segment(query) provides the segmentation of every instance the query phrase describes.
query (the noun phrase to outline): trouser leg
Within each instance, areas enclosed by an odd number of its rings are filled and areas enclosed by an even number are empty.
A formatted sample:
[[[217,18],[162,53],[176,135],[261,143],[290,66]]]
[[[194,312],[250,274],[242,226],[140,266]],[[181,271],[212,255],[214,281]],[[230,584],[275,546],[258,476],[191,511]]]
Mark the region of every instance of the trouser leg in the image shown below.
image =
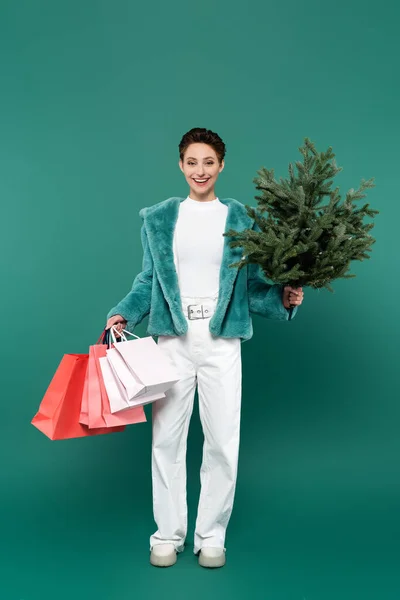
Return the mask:
[[[186,336],[158,337],[158,343],[177,368],[181,378],[173,387],[166,391],[166,398],[157,401],[152,404],[152,464],[153,508],[154,518],[157,525],[157,530],[150,538],[150,549],[154,545],[162,543],[173,543],[178,552],[183,551],[187,530],[186,466],[187,435],[192,412],[196,381],[195,369],[190,359],[188,340]]]
[[[194,553],[198,553],[202,546],[212,546],[225,548],[226,531],[232,511],[236,484],[240,435],[240,423],[242,378],[241,347],[240,338],[227,339],[213,337],[207,329],[204,345],[204,357],[198,368],[197,374],[198,380],[199,411],[204,435],[203,456],[200,474],[201,488],[194,538]]]

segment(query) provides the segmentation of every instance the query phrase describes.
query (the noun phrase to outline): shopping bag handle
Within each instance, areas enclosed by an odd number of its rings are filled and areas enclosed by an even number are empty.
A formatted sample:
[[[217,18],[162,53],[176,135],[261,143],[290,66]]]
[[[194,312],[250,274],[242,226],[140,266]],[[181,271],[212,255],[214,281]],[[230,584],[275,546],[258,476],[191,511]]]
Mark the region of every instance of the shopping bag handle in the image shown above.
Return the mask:
[[[107,345],[108,349],[111,346],[110,341],[110,329],[109,329],[105,328],[100,336],[97,341],[96,344],[102,344]],[[111,333],[113,343],[117,343],[117,341],[115,337],[113,330]],[[125,335],[121,335],[123,341],[127,341]],[[114,325],[113,327],[111,329],[114,329]]]
[[[106,344],[107,348],[111,348],[110,335],[110,329],[105,329],[97,341],[97,343]],[[116,340],[114,334],[113,337],[112,341],[115,345],[119,340]]]
[[[127,330],[123,330],[121,331],[125,334],[127,334],[134,337],[138,339],[140,339],[140,337],[132,333]]]
[[[115,334],[116,329],[113,325],[110,329],[104,329],[102,333],[97,341],[97,344],[105,344],[109,349],[111,346],[110,337],[111,335],[111,340],[113,344],[115,344],[122,340],[123,341],[128,341],[125,334],[132,336],[140,340],[140,337],[132,333],[127,330],[123,330],[120,332],[118,332],[121,337],[121,340],[117,340]]]
[[[105,328],[102,333],[98,339],[96,343],[96,344],[103,343],[109,343],[105,341],[106,336],[107,337],[108,332]]]
[[[112,326],[109,331],[109,333],[111,336],[112,343],[116,344],[117,342],[118,341],[127,341],[126,337],[125,337],[124,333],[118,331],[115,327],[116,326]],[[119,332],[118,333],[120,337],[120,340],[118,340],[116,338],[115,332]]]
[[[132,333],[127,330],[121,330],[123,331],[118,332],[121,337],[122,341],[128,341],[125,334],[132,336],[140,340],[139,336],[136,335]],[[115,334],[116,329],[113,325],[110,330],[111,334],[111,337],[114,344],[117,343],[117,342]]]

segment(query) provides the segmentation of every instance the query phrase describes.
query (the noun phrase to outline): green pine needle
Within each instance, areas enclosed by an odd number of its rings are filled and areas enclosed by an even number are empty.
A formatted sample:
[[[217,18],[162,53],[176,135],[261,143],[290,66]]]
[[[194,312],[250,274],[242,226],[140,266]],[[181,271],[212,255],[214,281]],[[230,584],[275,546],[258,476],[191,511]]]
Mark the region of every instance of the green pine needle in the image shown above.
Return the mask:
[[[324,152],[318,152],[313,142],[305,137],[303,146],[299,148],[303,160],[289,164],[289,178],[276,181],[274,170],[263,167],[257,172],[258,176],[253,180],[261,194],[255,196],[258,206],[254,208],[246,205],[247,213],[255,221],[256,227],[239,232],[231,229],[223,235],[236,238],[230,241],[231,247],[242,247],[245,257],[231,266],[241,268],[250,263],[259,264],[267,278],[273,282],[296,287],[303,286],[333,290],[330,283],[339,278],[352,278],[356,275],[348,273],[352,261],[370,258],[371,247],[376,241],[369,233],[375,224],[362,222],[366,216],[373,218],[379,211],[370,208],[369,202],[358,208],[355,202],[366,197],[365,191],[374,187],[374,179],[362,180],[358,189],[349,189],[342,203],[338,186],[332,190],[333,178],[343,169],[335,164],[335,155],[330,147]]]

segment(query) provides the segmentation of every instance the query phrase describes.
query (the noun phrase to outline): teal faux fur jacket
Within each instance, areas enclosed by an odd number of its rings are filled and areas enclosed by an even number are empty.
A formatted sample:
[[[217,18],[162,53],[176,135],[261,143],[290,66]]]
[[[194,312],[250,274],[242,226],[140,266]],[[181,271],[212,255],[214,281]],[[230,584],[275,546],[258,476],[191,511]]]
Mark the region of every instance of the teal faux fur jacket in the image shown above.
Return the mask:
[[[187,321],[182,309],[177,273],[174,265],[173,244],[174,229],[178,217],[179,207],[184,198],[171,197],[152,206],[141,209],[139,214],[143,220],[141,231],[141,238],[143,249],[143,259],[142,270],[134,279],[131,290],[108,314],[107,319],[119,313],[126,319],[129,332],[149,314],[147,333],[151,335],[179,336],[185,334],[188,329]],[[251,313],[282,321],[289,320],[289,312],[284,306],[282,300],[283,285],[268,283],[259,265],[248,264],[240,270],[236,267],[232,268],[229,265],[240,260],[242,253],[242,247],[231,248],[229,242],[232,238],[225,235],[220,275],[219,295],[216,309],[209,321],[209,330],[213,335],[227,338],[240,337],[242,342],[251,338],[253,334]],[[231,229],[239,231],[249,228],[259,230],[254,220],[248,216],[245,206],[235,199],[229,198],[219,200],[228,206],[225,232]],[[299,307],[295,307],[292,313],[293,319]]]

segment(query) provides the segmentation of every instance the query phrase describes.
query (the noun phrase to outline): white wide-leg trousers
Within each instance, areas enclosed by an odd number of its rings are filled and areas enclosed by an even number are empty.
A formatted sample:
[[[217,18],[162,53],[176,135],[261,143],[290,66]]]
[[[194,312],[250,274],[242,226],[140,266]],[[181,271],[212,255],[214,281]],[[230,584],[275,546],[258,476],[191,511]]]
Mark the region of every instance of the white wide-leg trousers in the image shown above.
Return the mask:
[[[206,303],[215,309],[217,298],[191,298],[184,297],[181,302],[188,321],[188,332],[182,336],[159,336],[158,343],[178,369],[181,378],[166,394],[166,398],[152,403],[152,477],[154,518],[158,529],[150,538],[150,549],[156,544],[173,543],[178,552],[183,551],[187,530],[186,462],[187,435],[193,408],[196,383],[198,387],[199,411],[204,437],[203,454],[200,475],[201,488],[194,537],[194,554],[198,553],[203,546],[211,546],[225,549],[225,536],[233,505],[237,474],[239,446],[242,379],[241,348],[240,338],[224,338],[213,336],[209,330],[210,318],[198,319],[188,319],[187,308],[190,304]]]

